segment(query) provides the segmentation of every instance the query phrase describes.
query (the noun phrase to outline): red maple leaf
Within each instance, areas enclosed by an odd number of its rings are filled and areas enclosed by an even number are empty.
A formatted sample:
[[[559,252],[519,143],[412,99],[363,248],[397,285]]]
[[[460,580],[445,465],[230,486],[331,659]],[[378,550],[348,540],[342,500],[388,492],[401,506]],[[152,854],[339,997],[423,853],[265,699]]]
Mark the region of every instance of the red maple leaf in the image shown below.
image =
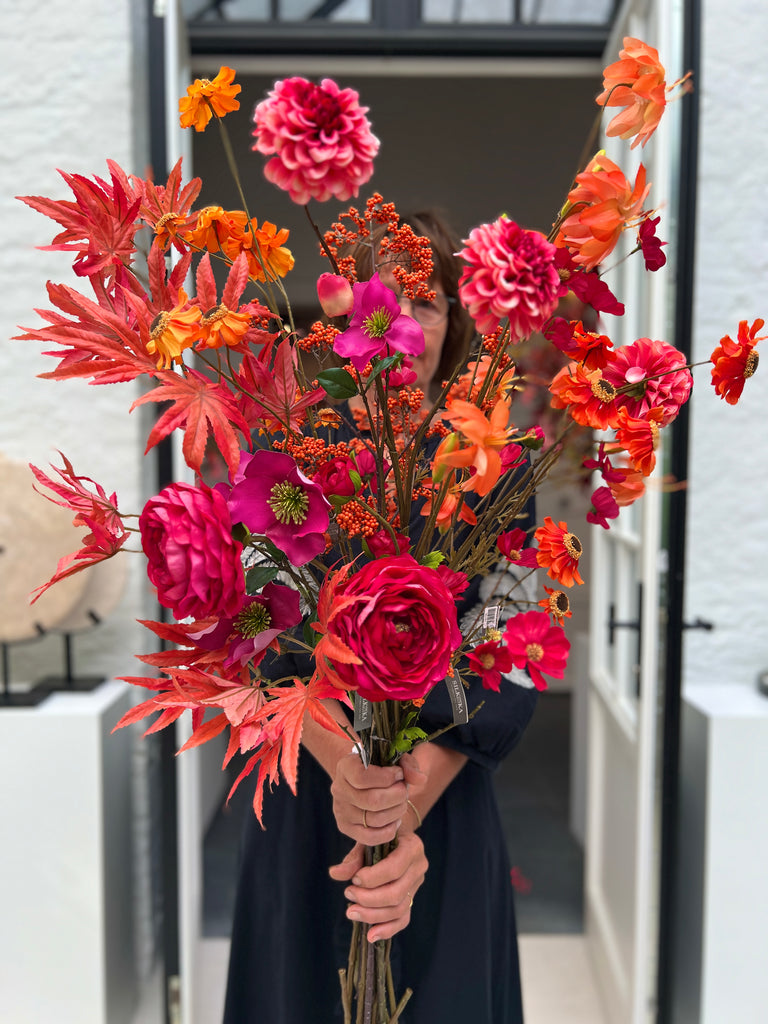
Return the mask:
[[[131,410],[146,402],[174,402],[171,407],[163,412],[149,435],[145,453],[174,430],[183,426],[185,430],[182,449],[187,464],[199,473],[205,453],[206,444],[211,433],[233,476],[239,466],[240,450],[236,431],[240,430],[245,437],[249,438],[249,427],[239,410],[234,396],[225,384],[213,382],[203,374],[193,369],[187,369],[183,375],[167,371],[159,371],[157,375],[161,382],[160,387],[142,396],[133,403]]]
[[[199,193],[202,185],[201,179],[195,178],[181,189],[181,168],[182,160],[180,157],[170,172],[166,186],[155,185],[150,178],[142,182],[144,197],[140,210],[140,215],[157,235],[157,241],[163,250],[171,244],[180,252],[184,253],[188,251],[188,244],[179,237],[179,233],[184,231],[194,224],[196,219],[190,212],[191,208]]]
[[[295,374],[296,358],[293,347],[288,339],[284,339],[275,350],[271,369],[269,365],[269,352],[265,351],[256,356],[247,352],[235,377],[241,391],[239,406],[251,429],[261,429],[270,432],[285,430],[301,431],[307,408],[321,401],[327,395],[322,387],[300,394]]]

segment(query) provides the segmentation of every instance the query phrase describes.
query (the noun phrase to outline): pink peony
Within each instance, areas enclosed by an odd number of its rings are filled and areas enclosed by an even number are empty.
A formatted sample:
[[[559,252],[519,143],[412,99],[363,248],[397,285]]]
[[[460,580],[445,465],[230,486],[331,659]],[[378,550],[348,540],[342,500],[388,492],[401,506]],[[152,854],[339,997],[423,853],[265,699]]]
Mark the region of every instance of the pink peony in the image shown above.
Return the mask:
[[[361,662],[333,661],[331,667],[334,684],[358,692],[363,698],[375,701],[390,699],[420,699],[447,676],[452,656],[461,643],[454,598],[438,572],[420,564],[409,554],[376,559],[342,582],[334,592],[333,602],[337,609],[331,615],[327,630],[335,640],[340,640]],[[317,670],[324,672],[321,660]]]
[[[329,524],[329,504],[323,495],[321,488],[303,474],[292,457],[281,452],[261,450],[251,454],[242,451],[239,469],[234,479],[227,504],[234,522],[242,522],[252,533],[264,536],[283,552],[293,565],[304,565],[322,552],[326,545],[324,534]]]
[[[365,115],[368,108],[360,106],[358,94],[352,89],[341,89],[332,79],[323,79],[319,86],[299,76],[276,82],[267,99],[258,104],[254,112],[253,149],[267,155],[276,154],[265,166],[265,175],[269,181],[288,192],[294,202],[305,206],[312,197],[321,202],[334,198],[342,201],[358,195],[360,186],[369,180],[373,172],[373,161],[380,144],[370,130],[370,124]]]
[[[148,559],[147,575],[157,591],[159,604],[172,610],[176,619],[230,616],[240,611],[245,595],[245,584],[241,561],[242,544],[232,538],[232,521],[223,495],[204,484],[194,486],[184,483],[173,483],[147,502],[139,519],[142,547]]]
[[[343,358],[349,359],[360,373],[370,360],[393,349],[411,356],[418,356],[424,352],[425,342],[423,330],[416,320],[402,313],[400,305],[395,292],[381,282],[379,274],[375,273],[370,280],[353,286],[354,308],[348,329],[337,335],[333,344],[334,351]]]
[[[563,677],[569,654],[570,644],[562,628],[550,624],[549,616],[545,612],[529,611],[515,616],[507,622],[504,639],[511,654],[513,663],[519,668],[526,668],[536,688],[540,690],[547,689],[542,673],[558,678]]]
[[[609,354],[609,361],[602,371],[603,378],[618,390],[630,385],[635,385],[630,390],[616,396],[615,405],[625,407],[631,416],[642,417],[653,407],[660,406],[665,412],[659,426],[664,427],[676,417],[680,408],[688,399],[692,385],[692,376],[687,368],[684,354],[665,342],[642,338],[629,345],[623,346]]]
[[[555,266],[555,249],[540,232],[523,229],[507,217],[502,217],[491,224],[484,224],[472,230],[460,255],[468,265],[462,272],[459,288],[460,297],[482,334],[494,332],[504,317],[508,317],[513,341],[518,341],[539,330],[555,309],[561,289],[560,277]]]

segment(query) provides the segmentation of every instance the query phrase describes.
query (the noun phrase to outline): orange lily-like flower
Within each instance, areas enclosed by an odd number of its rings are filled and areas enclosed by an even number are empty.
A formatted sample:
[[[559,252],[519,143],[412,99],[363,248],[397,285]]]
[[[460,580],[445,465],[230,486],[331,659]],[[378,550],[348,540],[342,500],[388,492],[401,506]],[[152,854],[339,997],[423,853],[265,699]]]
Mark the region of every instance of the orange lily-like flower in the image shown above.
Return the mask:
[[[625,37],[619,60],[604,69],[604,90],[596,99],[598,105],[606,107],[619,106],[625,108],[615,116],[605,130],[607,137],[634,138],[631,149],[640,144],[645,145],[657,127],[665,108],[667,94],[664,68],[659,59],[658,51],[637,38]]]
[[[757,369],[759,356],[754,348],[758,341],[763,340],[766,336],[757,337],[764,324],[764,320],[758,317],[750,327],[747,320],[740,321],[736,342],[727,335],[722,338],[719,345],[713,352],[710,358],[712,364],[711,381],[717,393],[730,404],[736,404],[742,393],[745,381],[751,377]]]
[[[511,403],[510,399],[498,399],[488,418],[476,406],[463,400],[455,400],[450,403],[444,417],[471,443],[468,447],[435,453],[434,466],[446,465],[455,468],[472,468],[476,471],[462,483],[461,490],[474,491],[482,496],[488,493],[499,479],[503,467],[499,451],[509,443],[516,429],[510,422],[509,416]]]
[[[436,517],[436,525],[439,531],[443,533],[452,527],[458,508],[458,519],[463,521],[472,526],[476,525],[477,521],[476,515],[463,499],[463,496],[455,486],[445,496],[441,504]],[[433,505],[433,496],[428,496],[421,509],[421,514],[426,517],[431,513]]]
[[[485,354],[478,360],[467,362],[467,369],[457,380],[448,393],[446,401],[450,402],[459,399],[474,402],[484,385],[493,361],[493,356]],[[515,365],[507,363],[506,367],[502,366],[497,368],[491,395],[497,399],[505,397],[519,382]]]
[[[575,185],[568,194],[555,245],[568,248],[573,255],[574,262],[589,271],[595,268],[615,247],[623,230],[637,225],[642,218],[642,205],[649,192],[650,184],[646,184],[646,169],[641,163],[636,176],[635,183],[631,185],[619,167],[602,153],[598,153],[583,172],[577,175]]]
[[[201,311],[198,307],[189,305],[186,292],[179,290],[179,303],[170,311],[162,311],[153,321],[150,333],[150,339],[147,343],[147,350],[150,354],[157,355],[157,365],[159,369],[169,369],[173,362],[181,363],[181,353],[194,344],[201,334]]]
[[[551,516],[546,516],[543,525],[536,530],[534,536],[538,544],[537,558],[539,566],[547,568],[547,575],[564,586],[571,587],[573,583],[582,584],[583,580],[578,573],[578,562],[583,551],[582,544],[576,536],[568,531],[567,523],[561,521],[556,525]]]
[[[602,376],[601,369],[586,370],[582,364],[571,363],[556,374],[549,386],[551,396],[550,405],[557,410],[567,408],[572,419],[581,425],[603,430],[615,427],[617,423],[616,388]]]
[[[230,111],[239,110],[240,103],[234,98],[241,90],[241,86],[233,84],[235,73],[234,69],[222,65],[214,80],[198,79],[187,87],[187,96],[179,99],[180,124],[182,128],[194,127],[197,132],[204,131],[214,114],[220,118]]]
[[[649,476],[653,471],[656,461],[655,453],[659,442],[659,427],[664,415],[664,410],[660,407],[651,408],[643,417],[632,417],[626,408],[622,406],[618,413],[618,424],[616,430],[617,441],[628,453],[634,467],[645,476]]]

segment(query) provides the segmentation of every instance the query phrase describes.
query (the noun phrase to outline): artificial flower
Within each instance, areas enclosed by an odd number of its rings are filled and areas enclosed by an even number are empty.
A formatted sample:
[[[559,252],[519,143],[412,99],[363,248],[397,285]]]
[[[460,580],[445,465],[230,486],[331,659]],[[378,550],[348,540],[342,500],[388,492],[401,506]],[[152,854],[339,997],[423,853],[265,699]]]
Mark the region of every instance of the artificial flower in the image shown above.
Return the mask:
[[[238,110],[240,105],[235,97],[241,90],[241,86],[233,84],[235,70],[222,65],[214,80],[198,79],[187,87],[187,96],[179,99],[180,124],[182,128],[194,127],[197,132],[204,131],[212,116],[222,117],[228,112]]]
[[[546,689],[547,685],[542,673],[562,679],[567,663],[570,645],[562,628],[550,624],[549,616],[543,612],[532,610],[515,616],[508,621],[504,633],[504,639],[512,657],[513,664],[520,668],[527,670],[536,688],[540,690]]]
[[[207,206],[197,212],[194,224],[184,232],[182,236],[189,245],[195,248],[204,249],[213,254],[222,251],[222,242],[231,234],[241,236],[243,228],[243,222],[247,217],[240,211],[226,211],[220,206]]]
[[[609,361],[603,371],[604,379],[617,390],[616,407],[625,407],[631,416],[644,417],[651,408],[661,407],[664,412],[658,426],[664,427],[676,417],[680,408],[688,399],[692,385],[692,379],[684,354],[665,342],[641,338],[612,352]]]
[[[638,230],[638,241],[643,257],[646,269],[651,272],[658,270],[666,264],[666,256],[662,251],[662,247],[668,243],[660,240],[656,234],[656,226],[660,220],[660,216],[653,218],[648,216],[640,224]]]
[[[477,522],[477,517],[465,500],[458,488],[452,487],[443,497],[436,515],[435,524],[440,532],[444,533],[452,527],[455,518],[474,526]],[[429,494],[425,500],[420,510],[421,515],[426,517],[432,513],[433,507],[433,495]],[[435,490],[434,497],[437,498],[437,490]]]
[[[153,320],[150,330],[150,337],[147,343],[147,351],[157,357],[157,365],[159,369],[169,369],[173,363],[182,363],[181,353],[191,347],[201,335],[201,312],[199,308],[188,303],[186,294],[183,290],[179,292],[179,303],[170,311],[162,311]]]
[[[169,485],[146,503],[139,519],[142,547],[148,559],[147,575],[156,588],[159,604],[171,609],[176,619],[234,615],[241,608],[245,595],[245,584],[241,561],[242,545],[232,537],[232,523],[224,495],[204,484],[196,486],[180,482]]]
[[[602,369],[608,361],[608,352],[614,345],[608,336],[585,330],[581,321],[569,321],[559,317],[551,321],[543,333],[560,351],[570,359],[583,364],[585,370]]]
[[[252,533],[267,537],[296,566],[304,565],[322,552],[326,545],[324,533],[328,528],[330,507],[319,486],[305,476],[299,469],[294,459],[283,453],[270,450],[259,450],[252,454],[245,452],[241,453],[240,467],[234,478],[227,502],[233,521],[243,523]]]
[[[637,38],[625,37],[619,60],[604,69],[604,90],[595,101],[603,107],[624,107],[611,121],[605,129],[607,137],[619,137],[625,140],[633,138],[631,149],[640,144],[645,145],[658,126],[666,105],[666,93],[665,70],[659,59],[658,51]]]
[[[589,305],[598,313],[607,313],[621,317],[625,311],[624,305],[617,300],[596,270],[589,271],[575,262],[572,255],[566,247],[557,247],[555,257],[555,264],[564,289],[570,291],[581,301]]]
[[[501,534],[497,538],[497,546],[500,552],[508,561],[525,567],[534,568],[538,565],[537,557],[535,548],[525,546],[528,540],[528,536],[526,532],[518,527]]]
[[[410,539],[405,535],[395,532],[393,541],[393,534],[383,527],[367,538],[366,543],[374,558],[378,558],[407,553],[410,546]]]
[[[265,175],[269,181],[288,192],[293,202],[305,205],[313,198],[319,201],[334,199],[344,201],[358,194],[360,186],[369,180],[373,172],[373,158],[378,151],[379,142],[370,130],[370,124],[365,115],[368,108],[360,106],[357,91],[341,88],[331,79],[325,79],[318,85],[298,76],[276,82],[267,99],[258,104],[254,112],[253,150],[272,156],[265,166]]]
[[[336,686],[358,692],[363,698],[375,701],[390,699],[406,700],[423,697],[448,674],[452,656],[462,642],[453,595],[435,570],[420,564],[409,554],[372,560],[336,587],[327,628],[333,639],[354,655],[355,663],[333,660],[331,646],[321,648],[325,655],[317,659],[317,671]]]
[[[510,399],[498,399],[488,418],[474,404],[460,400],[451,402],[443,416],[470,444],[463,448],[452,448],[447,438],[442,442],[433,460],[435,467],[446,465],[455,468],[471,468],[471,475],[461,484],[462,490],[471,490],[482,496],[488,493],[498,481],[502,471],[500,451],[508,446],[510,435],[517,429],[509,425]]]
[[[346,315],[352,312],[354,302],[352,288],[348,279],[340,274],[324,273],[318,278],[317,285],[318,300],[325,315],[332,318]]]
[[[619,505],[613,493],[612,488],[614,484],[620,484],[624,479],[624,473],[618,473],[610,484],[601,486],[595,489],[591,496],[591,506],[585,517],[588,522],[601,526],[605,529],[609,529],[608,520],[617,518],[619,514]]]
[[[542,607],[550,616],[553,623],[557,625],[563,626],[565,618],[572,618],[572,613],[568,596],[564,591],[558,589],[550,588],[544,585],[544,590],[548,596],[538,602],[539,607]]]
[[[513,665],[512,654],[500,641],[488,641],[477,645],[467,656],[470,667],[480,678],[484,688],[500,692],[501,675],[510,671]]]
[[[240,608],[233,614],[220,618],[201,630],[188,634],[197,646],[209,650],[216,650],[226,647],[227,653],[222,663],[225,668],[237,664],[244,666],[249,663],[256,665],[269,647],[279,652],[278,636],[302,621],[299,591],[270,581],[259,594],[245,598]]]
[[[763,340],[766,336],[756,336],[764,325],[764,320],[759,318],[749,327],[747,320],[740,321],[735,343],[728,334],[722,338],[719,345],[713,352],[710,358],[712,364],[711,381],[717,393],[730,404],[736,404],[741,396],[745,382],[753,375],[757,368],[759,357],[754,348],[758,341]]]
[[[568,531],[567,524],[562,520],[556,525],[551,516],[546,516],[542,526],[535,531],[534,537],[538,544],[537,560],[539,566],[547,569],[547,575],[566,587],[571,587],[574,583],[583,584],[583,580],[578,571],[578,563],[583,551],[582,544],[576,536]]]
[[[361,479],[350,456],[336,456],[321,464],[313,475],[313,482],[319,486],[326,497],[342,497],[347,498],[352,496],[361,488]]]
[[[659,425],[664,416],[664,411],[659,407],[652,408],[642,417],[633,417],[625,407],[619,409],[616,431],[617,442],[627,451],[634,467],[645,476],[649,476],[653,471],[656,461],[655,452],[659,443]]]
[[[402,313],[398,300],[394,292],[381,282],[377,272],[370,280],[353,286],[354,306],[349,328],[335,336],[333,348],[338,355],[351,361],[357,371],[361,372],[368,362],[389,348],[412,356],[423,354],[425,344],[423,329],[414,319]]]
[[[508,317],[512,341],[519,341],[541,328],[556,306],[560,289],[560,280],[554,264],[555,249],[540,232],[523,229],[508,217],[502,217],[492,223],[482,225],[472,230],[459,255],[467,264],[462,273],[459,284],[459,296],[482,334],[491,334],[503,318]]]
[[[257,281],[263,281],[269,278],[284,277],[294,266],[294,258],[291,252],[284,244],[290,235],[288,229],[278,229],[275,224],[264,220],[259,228],[257,218],[253,218],[249,221],[246,214],[239,211],[229,213],[231,230],[222,237],[221,246],[224,253],[234,262],[241,252],[247,256],[250,276]]]
[[[571,418],[579,424],[602,430],[615,426],[617,414],[616,399],[617,395],[615,386],[605,379],[600,369],[587,370],[579,363],[571,363],[556,374],[549,386],[551,396],[550,405],[556,409],[568,408]]]
[[[642,214],[642,205],[648,193],[645,167],[641,164],[637,172],[634,185],[630,184],[618,166],[600,152],[590,162],[585,170],[576,176],[576,184],[568,194],[555,244],[569,248],[575,263],[590,271],[603,261],[615,247],[623,230],[639,222]]]

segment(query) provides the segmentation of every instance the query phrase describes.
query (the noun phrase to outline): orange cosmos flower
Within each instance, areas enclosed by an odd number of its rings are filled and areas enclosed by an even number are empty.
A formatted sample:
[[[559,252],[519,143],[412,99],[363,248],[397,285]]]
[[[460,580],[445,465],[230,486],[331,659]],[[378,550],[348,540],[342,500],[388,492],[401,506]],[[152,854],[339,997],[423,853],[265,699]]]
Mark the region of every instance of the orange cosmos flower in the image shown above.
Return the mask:
[[[182,363],[181,353],[192,345],[201,336],[201,312],[198,307],[189,306],[186,293],[180,289],[178,305],[171,311],[162,311],[152,322],[147,350],[151,354],[158,356],[157,365],[159,369],[169,369],[173,362]]]
[[[240,342],[251,326],[251,318],[249,314],[230,310],[223,302],[203,313],[200,323],[204,334],[198,349],[209,348],[220,348],[224,345],[235,348]]]
[[[180,124],[182,128],[194,127],[197,132],[204,131],[213,114],[220,118],[229,112],[239,109],[239,101],[234,98],[241,90],[241,86],[233,84],[235,71],[223,65],[214,80],[198,79],[187,87],[187,96],[179,99]]]
[[[615,247],[623,230],[637,225],[642,217],[642,206],[651,185],[646,185],[646,172],[644,166],[640,164],[633,187],[619,167],[602,153],[598,153],[590,162],[586,170],[577,175],[575,187],[568,194],[555,244],[559,247],[566,247],[571,251],[575,263],[589,271],[595,268]]]
[[[719,345],[713,352],[710,359],[713,365],[711,380],[716,392],[730,404],[736,404],[741,396],[745,381],[754,374],[758,365],[758,354],[753,347],[767,336],[757,336],[757,332],[764,326],[764,319],[757,318],[750,328],[746,320],[740,321],[736,343],[727,335],[722,338]]]
[[[239,232],[235,229],[224,237],[221,243],[223,251],[233,262],[241,252],[245,252],[248,259],[250,277],[260,282],[266,279],[265,269],[273,277],[283,277],[294,267],[294,256],[283,244],[289,236],[288,229],[277,229],[276,225],[265,220],[259,229],[257,219],[253,217],[249,224],[245,214],[237,210],[229,215],[235,225],[243,224]]]
[[[536,530],[534,536],[538,544],[537,558],[539,566],[547,568],[547,575],[564,586],[571,587],[575,581],[578,585],[584,583],[576,568],[583,549],[580,541],[575,535],[569,532],[565,522],[554,523],[552,517],[546,516],[542,527]]]
[[[502,464],[499,451],[509,443],[512,434],[516,433],[516,427],[509,425],[509,415],[511,403],[509,399],[498,399],[488,418],[474,404],[461,400],[455,400],[449,404],[448,409],[443,418],[447,420],[471,443],[468,447],[452,451],[444,450],[436,454],[434,461],[435,467],[446,465],[456,468],[474,468],[475,472],[460,485],[462,490],[472,490],[482,496],[488,493],[499,479],[502,471]]]
[[[654,407],[647,412],[644,417],[631,416],[625,406],[618,411],[618,425],[616,429],[617,441],[628,453],[635,469],[645,476],[649,476],[653,471],[656,461],[655,453],[659,442],[659,427],[664,415],[664,410],[660,407]]]
[[[644,147],[658,125],[666,105],[666,93],[665,70],[659,59],[658,51],[640,40],[625,36],[619,60],[604,69],[604,90],[595,100],[600,106],[611,107],[619,106],[625,108],[614,117],[606,129],[606,135],[610,137],[618,136],[625,140],[634,137],[631,148],[641,143]]]
[[[549,386],[552,397],[550,404],[555,409],[567,409],[572,419],[581,425],[603,430],[615,427],[617,423],[616,388],[602,376],[602,372],[598,369],[587,371],[582,364],[571,363],[556,374]]]
[[[226,211],[220,206],[207,206],[198,212],[196,222],[193,227],[184,232],[183,236],[188,243],[195,248],[204,249],[211,253],[221,252],[223,240],[233,233],[240,235],[242,231],[242,225],[235,218],[240,211],[232,213]],[[243,223],[245,222],[245,215],[241,214]]]

